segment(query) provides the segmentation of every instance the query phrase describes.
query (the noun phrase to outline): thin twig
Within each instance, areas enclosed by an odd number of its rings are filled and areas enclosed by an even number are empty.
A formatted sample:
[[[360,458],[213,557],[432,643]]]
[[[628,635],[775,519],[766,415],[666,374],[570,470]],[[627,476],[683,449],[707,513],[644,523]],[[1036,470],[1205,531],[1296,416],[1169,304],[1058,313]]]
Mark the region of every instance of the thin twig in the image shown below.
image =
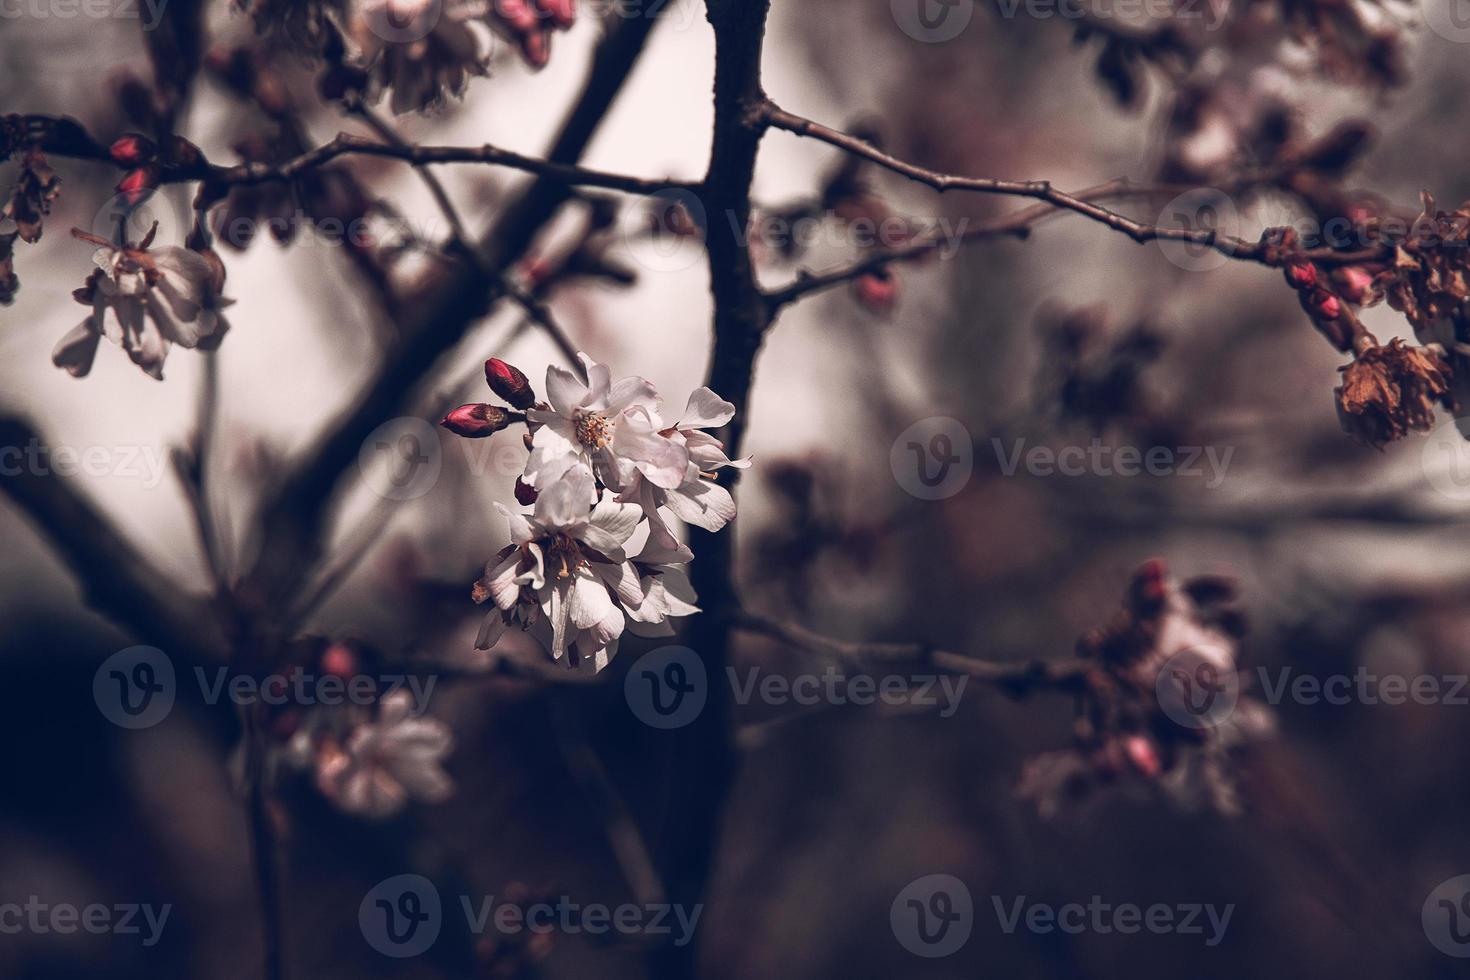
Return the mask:
[[[1093,667],[1081,659],[1008,663],[985,660],[964,654],[937,649],[921,643],[889,643],[846,641],[819,634],[800,626],[741,608],[730,619],[734,628],[767,636],[803,650],[828,655],[850,663],[907,662],[934,666],[949,672],[968,676],[993,687],[1012,697],[1020,697],[1037,691],[1050,690],[1073,693],[1084,689]]]
[[[801,136],[812,138],[849,152],[941,192],[956,190],[1034,198],[1076,213],[1122,233],[1140,244],[1155,240],[1179,241],[1207,247],[1231,258],[1274,266],[1278,250],[1267,240],[1250,241],[1234,236],[1220,234],[1217,230],[1163,227],[1138,221],[1075,195],[1058,190],[1047,180],[1010,180],[959,176],[928,169],[900,159],[859,138],[786,111],[768,100],[759,112],[764,124]],[[1326,247],[1291,253],[1294,258],[1326,265],[1345,265],[1385,259],[1392,252],[1392,244],[1385,243],[1351,252]]]

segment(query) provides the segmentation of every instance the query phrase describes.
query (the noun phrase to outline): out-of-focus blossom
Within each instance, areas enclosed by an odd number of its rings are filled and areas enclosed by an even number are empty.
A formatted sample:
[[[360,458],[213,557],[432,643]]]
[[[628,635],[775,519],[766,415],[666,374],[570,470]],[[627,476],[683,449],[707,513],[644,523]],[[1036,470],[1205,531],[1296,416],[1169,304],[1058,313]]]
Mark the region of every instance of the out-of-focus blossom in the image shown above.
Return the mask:
[[[444,800],[453,792],[453,784],[441,765],[452,746],[452,735],[443,723],[428,717],[414,717],[412,696],[406,691],[397,691],[385,696],[379,704],[378,717],[355,728],[340,745],[328,739],[319,747],[316,760],[316,784],[323,794],[344,811],[375,819],[389,818],[402,810],[410,799],[433,804]]]
[[[93,259],[98,267],[74,294],[78,302],[91,307],[91,314],[60,340],[53,352],[53,363],[79,378],[91,370],[100,337],[104,336],[124,349],[132,360],[151,376],[161,380],[164,361],[171,345],[197,348],[228,328],[220,310],[230,302],[216,294],[220,273],[202,254],[178,247],[150,248],[157,225],[139,244],[118,247],[77,229],[72,234],[99,247]]]

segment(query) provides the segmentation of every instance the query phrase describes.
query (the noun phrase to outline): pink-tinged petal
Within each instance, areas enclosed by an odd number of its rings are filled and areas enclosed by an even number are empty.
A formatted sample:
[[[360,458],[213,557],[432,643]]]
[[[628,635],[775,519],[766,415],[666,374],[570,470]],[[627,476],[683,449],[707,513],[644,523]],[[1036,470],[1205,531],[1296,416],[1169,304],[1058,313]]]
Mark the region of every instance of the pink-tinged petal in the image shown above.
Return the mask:
[[[539,593],[545,586],[545,560],[544,553],[540,545],[533,543],[526,546],[526,551],[531,560],[530,567],[521,573],[517,578],[518,582],[529,586],[533,592]]]
[[[703,432],[687,429],[683,434],[690,457],[701,471],[710,471],[728,466],[743,469],[748,468],[751,464],[751,457],[746,457],[740,460],[731,460],[726,456],[722,442]]]
[[[549,590],[542,607],[552,631],[550,652],[554,660],[560,660],[565,656],[568,639],[568,612],[565,592],[567,588],[566,584],[558,583]]]
[[[710,481],[699,480],[681,487],[668,495],[667,506],[681,520],[710,531],[718,531],[736,516],[736,507],[730,492]]]
[[[542,488],[534,507],[534,512],[537,523],[548,529],[564,529],[583,524],[587,521],[588,502],[595,499],[595,490],[591,472],[585,466],[575,465],[568,468],[560,479]]]
[[[507,610],[514,606],[519,596],[518,569],[522,556],[518,549],[512,549],[510,554],[499,561],[487,564],[485,573],[476,584],[476,592],[493,600],[498,609]]]
[[[693,559],[693,552],[689,547],[678,540],[664,522],[651,516],[650,521],[650,533],[639,555],[635,556],[634,560],[643,565],[666,565],[687,563]]]
[[[687,450],[681,444],[662,436],[646,427],[647,423],[634,416],[625,416],[614,432],[612,448],[616,455],[633,461],[639,471],[654,485],[668,489],[676,488],[684,482],[689,462]]]
[[[660,578],[671,616],[677,617],[691,615],[699,612],[700,608],[696,605],[697,595],[685,571],[677,568],[665,568]]]
[[[618,414],[635,407],[639,408],[649,413],[657,413],[661,403],[661,399],[653,385],[645,379],[637,377],[628,377],[620,380],[610,388],[606,412],[610,415]]]
[[[550,365],[547,371],[546,384],[547,398],[553,409],[561,415],[570,416],[574,410],[582,404],[589,394],[588,388],[570,371],[557,365]]]
[[[610,369],[605,365],[598,364],[585,354],[579,352],[577,356],[588,376],[588,392],[581,404],[594,410],[604,410],[608,400],[611,384]]]
[[[707,387],[700,387],[690,395],[683,417],[679,423],[679,428],[719,428],[727,424],[733,417],[736,410],[733,404],[722,399]]]
[[[512,541],[517,545],[521,545],[531,541],[534,535],[532,527],[525,516],[511,510],[498,502],[493,505],[499,514],[506,519]]]
[[[621,560],[623,546],[632,535],[642,516],[641,509],[637,505],[617,503],[611,497],[604,497],[592,511],[587,525],[576,532],[574,536],[590,547],[615,560]]]
[[[606,586],[584,566],[572,581],[568,597],[568,614],[570,622],[578,629],[590,629],[607,619],[615,607]]]
[[[101,336],[93,326],[93,319],[89,317],[62,337],[52,352],[52,360],[54,365],[63,369],[73,377],[84,377],[89,373],[93,365]]]
[[[612,589],[621,603],[630,609],[642,603],[644,598],[644,592],[637,572],[628,561],[613,563],[592,562],[589,566],[591,570],[608,588]]]
[[[532,448],[523,473],[523,480],[540,491],[563,477],[567,471],[576,464],[589,462],[585,450],[562,431],[562,426],[549,424],[539,427],[533,437]]]
[[[486,650],[493,648],[508,627],[498,609],[487,614],[479,630],[475,644],[475,649]]]
[[[160,301],[156,290],[149,294],[146,300],[146,308],[148,315],[155,324],[163,337],[187,349],[197,348],[202,335],[201,329],[207,324],[197,317],[191,322],[186,322],[176,319],[165,304]]]

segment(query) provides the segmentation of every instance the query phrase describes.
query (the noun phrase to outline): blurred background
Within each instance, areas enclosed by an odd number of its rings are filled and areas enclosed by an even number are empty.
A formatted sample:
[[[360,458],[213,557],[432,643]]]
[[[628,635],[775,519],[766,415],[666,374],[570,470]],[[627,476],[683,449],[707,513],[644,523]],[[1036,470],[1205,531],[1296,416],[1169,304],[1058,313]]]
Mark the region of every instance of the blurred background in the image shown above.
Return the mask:
[[[1255,265],[1178,256],[1071,215],[1043,221],[1025,241],[1001,237],[897,268],[882,290],[833,289],[785,309],[758,361],[737,519],[738,583],[748,606],[848,640],[925,641],[999,661],[1069,657],[1079,635],[1108,621],[1139,563],[1161,556],[1173,573],[1233,575],[1251,629],[1239,648],[1242,666],[1323,676],[1357,671],[1442,676],[1470,673],[1470,577],[1453,449],[1431,434],[1373,450],[1340,431],[1331,399],[1344,358],[1321,340],[1276,273]],[[702,976],[1022,977],[1459,976],[1465,968],[1427,939],[1420,909],[1439,883],[1470,871],[1469,707],[1446,704],[1275,704],[1276,734],[1241,762],[1242,812],[1180,807],[1149,792],[1098,794],[1045,818],[1015,791],[1026,759],[1071,743],[1071,699],[1046,692],[1017,702],[973,684],[949,718],[919,706],[736,707],[740,751],[711,890],[697,928]],[[304,629],[443,672],[429,711],[453,732],[453,797],[374,822],[337,811],[308,785],[282,789],[285,954],[290,976],[643,976],[644,945],[579,935],[472,937],[453,913],[431,953],[401,962],[375,953],[358,926],[362,896],[387,876],[420,870],[449,895],[633,902],[617,828],[657,829],[670,789],[673,734],[642,725],[623,697],[628,665],[661,641],[628,641],[596,685],[482,675],[468,585],[508,537],[491,503],[507,502],[525,456],[516,432],[476,443],[442,436],[440,477],[425,494],[383,510],[362,485],[344,501],[336,537],[347,546],[367,527],[370,546]],[[1115,178],[1210,186],[1261,147],[1260,121],[1284,115],[1298,144],[1360,119],[1373,133],[1344,179],[1413,216],[1422,189],[1448,207],[1469,197],[1465,47],[1402,10],[1383,14],[1400,46],[1394,85],[1320,69],[1321,47],[1265,42],[1248,17],[1314,4],[1246,4],[1197,57],[1102,66],[1111,35],[978,3],[959,35],[933,44],[904,31],[896,4],[776,0],[766,41],[765,88],[784,108],[840,127],[863,128],[897,156],[952,173],[1045,179],[1070,190]],[[134,732],[109,723],[90,694],[99,663],[136,641],[87,608],[83,585],[29,519],[2,501],[0,729],[10,789],[0,796],[0,901],[173,904],[157,946],[119,935],[0,934],[0,976],[253,978],[262,969],[249,829],[232,773],[238,722],[186,682],[165,722]],[[224,249],[232,329],[218,354],[220,422],[213,483],[227,524],[242,536],[263,485],[353,400],[384,347],[383,317],[343,248],[304,236],[287,248],[262,233],[245,249]],[[51,444],[163,459],[194,427],[204,356],[177,349],[159,384],[106,344],[85,380],[53,368],[50,349],[82,316],[69,294],[91,270],[91,247],[65,234],[106,214],[118,172],[107,164],[52,158],[63,183],[39,244],[16,251],[21,292],[0,314],[3,411],[29,416]],[[629,276],[560,276],[544,296],[578,347],[615,372],[649,377],[674,407],[705,378],[710,347],[708,277],[699,245],[646,235],[646,203],[623,196],[607,257]],[[0,16],[0,111],[75,116],[105,145],[131,128],[118,91],[153,70],[137,17],[68,17],[18,6]],[[648,177],[700,178],[708,161],[713,39],[697,4],[672,4],[584,162]],[[488,75],[436,113],[394,119],[408,140],[543,152],[582,78],[599,29],[587,10],[540,72],[528,71],[500,41]],[[209,589],[183,493],[165,465],[72,479],[185,592]],[[1223,942],[1192,935],[1004,932],[993,904],[1089,902],[1235,905]],[[1213,447],[1223,473],[1072,477],[1005,470],[1014,446],[1086,446],[1095,436],[1111,446]],[[910,881],[941,872],[963,880],[975,902],[972,935],[952,956],[916,957],[896,939],[889,908]],[[480,401],[479,363],[499,355],[539,380],[558,351],[508,306],[477,327],[444,363],[437,395]],[[814,199],[842,162],[836,151],[777,131],[764,140],[753,195],[770,212]],[[902,433],[935,417],[958,420],[971,475],[941,500],[914,495],[892,453]],[[176,126],[216,162],[235,162],[238,141],[269,128],[260,113],[206,69]],[[980,223],[1027,204],[979,195],[942,195],[865,168],[867,195],[895,215]],[[405,165],[361,158],[347,168],[427,239],[446,233],[427,192]],[[314,95],[311,69],[285,49],[259,55],[293,95],[312,145],[363,127]],[[527,178],[504,169],[439,167],[471,228],[487,226]],[[840,226],[793,256],[772,242],[756,248],[763,283],[838,267],[862,254]],[[1273,187],[1227,194],[1243,238],[1307,212],[1299,196]],[[826,668],[814,655],[741,633],[732,662],[787,676]],[[190,192],[173,186],[148,202],[164,244],[183,244]],[[248,16],[218,2],[208,9],[211,47],[260,45]],[[578,239],[587,206],[570,206],[532,251],[548,263]],[[1412,334],[1398,313],[1377,306],[1363,318],[1382,341]],[[1118,205],[1141,219],[1167,221],[1169,193]]]

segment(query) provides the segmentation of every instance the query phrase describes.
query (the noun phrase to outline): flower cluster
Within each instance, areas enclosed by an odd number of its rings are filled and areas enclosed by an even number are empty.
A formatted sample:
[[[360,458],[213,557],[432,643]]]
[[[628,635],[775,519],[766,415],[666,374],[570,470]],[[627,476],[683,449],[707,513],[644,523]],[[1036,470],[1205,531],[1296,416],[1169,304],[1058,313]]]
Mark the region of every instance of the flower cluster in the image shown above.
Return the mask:
[[[361,61],[371,76],[375,91],[392,88],[391,107],[396,114],[441,106],[446,96],[461,97],[470,77],[487,75],[491,32],[511,42],[528,66],[539,70],[549,62],[552,33],[570,28],[575,20],[574,0],[490,0],[484,3],[444,2],[437,0],[353,0],[345,16],[346,32],[361,52]]]
[[[1065,803],[1086,797],[1103,786],[1133,784],[1151,789],[1188,808],[1207,806],[1228,814],[1241,808],[1233,772],[1235,754],[1272,732],[1273,720],[1263,705],[1238,692],[1235,640],[1244,632],[1244,620],[1230,605],[1236,591],[1231,580],[1209,576],[1178,583],[1167,576],[1163,561],[1151,560],[1136,571],[1122,610],[1108,626],[1085,635],[1079,643],[1079,656],[1096,664],[1079,707],[1077,742],[1072,748],[1040,755],[1028,762],[1017,793],[1036,802],[1043,816],[1053,816]]]
[[[1453,409],[1454,403],[1450,395],[1450,368],[1437,346],[1411,347],[1395,337],[1387,346],[1366,346],[1353,362],[1342,368],[1343,382],[1335,391],[1338,414],[1344,429],[1369,444],[1379,447],[1405,435],[1410,429],[1426,431],[1433,427],[1435,403]]]
[[[49,213],[51,204],[60,194],[60,180],[51,169],[44,153],[36,146],[25,149],[20,162],[20,173],[8,200],[0,209],[0,305],[10,305],[20,285],[13,266],[13,247],[17,238],[29,244],[37,243],[42,235],[44,216]]]
[[[86,318],[60,340],[53,352],[53,362],[77,378],[89,374],[102,336],[126,350],[131,360],[152,377],[161,380],[164,361],[171,346],[214,348],[229,327],[221,311],[233,301],[221,297],[225,270],[213,254],[176,247],[151,248],[157,229],[156,222],[141,242],[118,246],[75,228],[72,235],[99,247],[93,258],[97,267],[73,296],[80,303],[92,309]]]
[[[488,563],[472,594],[477,603],[494,602],[477,639],[478,648],[490,649],[511,626],[532,632],[556,660],[598,671],[610,661],[625,627],[644,637],[672,635],[671,619],[698,611],[683,566],[694,557],[668,524],[665,511],[683,521],[716,532],[736,516],[733,497],[716,482],[718,469],[749,465],[726,457],[722,443],[703,430],[727,424],[735,408],[704,387],[691,394],[681,420],[667,425],[661,415],[661,399],[650,382],[634,377],[613,382],[607,367],[579,354],[587,381],[556,365],[547,369],[545,401],[539,401],[524,374],[497,358],[486,363],[487,383],[514,411],[487,404],[462,405],[440,423],[462,437],[483,437],[517,422],[526,424],[530,456],[516,490],[517,500],[533,509],[527,515],[496,504],[509,526],[511,543]]]

